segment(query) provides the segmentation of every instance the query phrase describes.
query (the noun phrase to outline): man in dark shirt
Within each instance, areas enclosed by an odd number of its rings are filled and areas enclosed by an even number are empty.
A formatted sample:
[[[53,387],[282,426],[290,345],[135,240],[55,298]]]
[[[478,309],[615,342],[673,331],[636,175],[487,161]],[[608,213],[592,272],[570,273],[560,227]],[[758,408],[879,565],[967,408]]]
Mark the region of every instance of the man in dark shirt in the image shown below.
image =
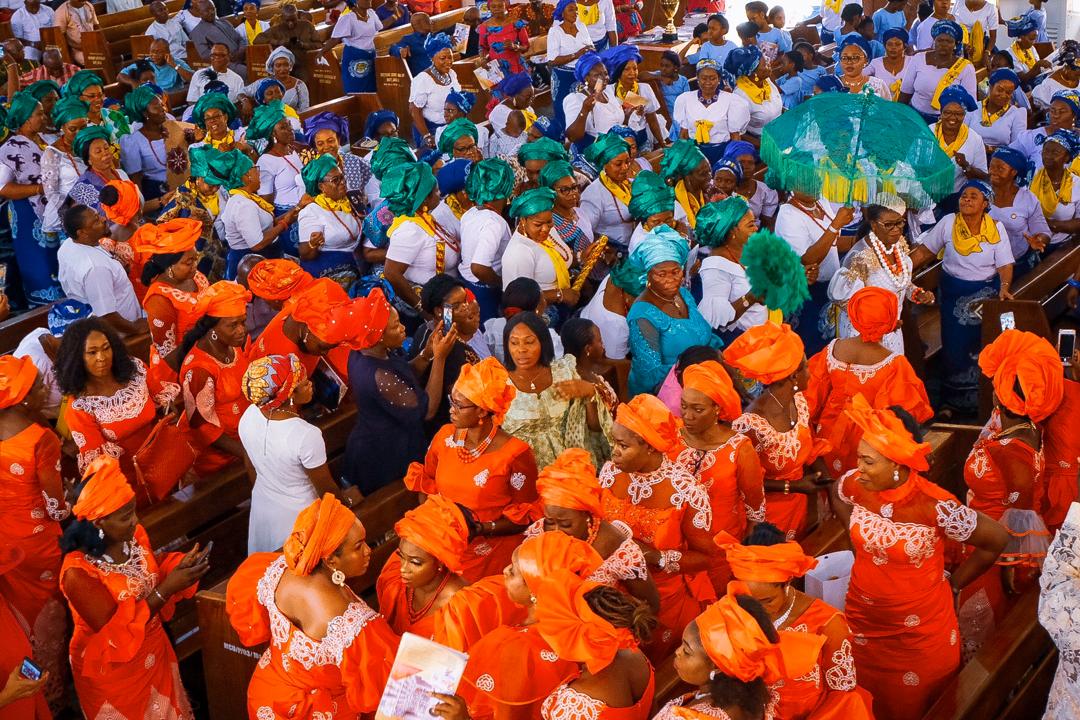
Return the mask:
[[[401,41],[392,45],[389,51],[390,55],[400,57],[405,60],[413,76],[418,75],[431,65],[431,61],[425,49],[425,44],[431,36],[432,26],[430,18],[426,13],[418,12],[411,15],[410,23],[413,31],[403,37]]]
[[[280,21],[255,37],[254,44],[267,44],[277,47],[282,46],[287,48],[299,55],[298,51],[308,51],[320,48],[322,44],[317,35],[316,27],[309,21],[300,18],[296,7],[292,5],[283,5],[280,11]]]
[[[230,57],[230,68],[243,78],[247,78],[246,59],[246,39],[237,33],[231,23],[218,17],[216,5],[209,0],[193,0],[190,12],[202,20],[191,31],[190,38],[199,57],[208,62],[214,45],[223,45],[228,48]]]

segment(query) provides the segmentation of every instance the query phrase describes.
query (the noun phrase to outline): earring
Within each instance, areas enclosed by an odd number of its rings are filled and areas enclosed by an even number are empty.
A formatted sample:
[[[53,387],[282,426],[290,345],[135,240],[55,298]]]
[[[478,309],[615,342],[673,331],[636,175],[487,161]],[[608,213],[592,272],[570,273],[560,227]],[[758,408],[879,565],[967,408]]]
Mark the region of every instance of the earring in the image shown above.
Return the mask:
[[[530,601],[532,604],[536,604],[537,600],[536,596],[534,595],[530,595]]]
[[[103,529],[99,528],[98,531],[98,535],[99,539],[104,539],[105,535]]]
[[[332,583],[337,586],[342,587],[345,585],[346,577],[344,573],[338,569],[334,569],[332,573],[331,578]]]
[[[210,334],[211,339],[212,341],[216,341],[218,340],[218,336],[216,332],[216,330],[212,330]]]
[[[898,468],[895,468],[893,474],[893,481],[894,485],[899,485],[900,481],[900,477]]]
[[[172,267],[168,267],[167,273],[170,279],[174,279],[174,272]]]

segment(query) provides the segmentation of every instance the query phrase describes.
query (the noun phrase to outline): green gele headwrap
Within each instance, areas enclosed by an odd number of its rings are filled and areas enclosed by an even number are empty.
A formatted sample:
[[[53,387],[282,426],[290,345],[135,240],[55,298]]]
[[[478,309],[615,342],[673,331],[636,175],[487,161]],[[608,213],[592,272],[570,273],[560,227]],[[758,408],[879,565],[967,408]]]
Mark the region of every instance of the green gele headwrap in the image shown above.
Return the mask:
[[[552,210],[555,199],[555,192],[547,187],[527,190],[514,198],[510,208],[510,215],[518,219],[525,218]]]
[[[630,152],[630,146],[623,138],[611,131],[598,137],[585,151],[585,158],[596,170],[601,170],[612,160],[622,154]]]
[[[550,162],[558,160],[569,160],[569,155],[563,145],[545,136],[537,140],[523,144],[517,151],[517,159],[521,164],[533,160],[541,160]]]
[[[29,85],[24,89],[40,101],[50,93],[48,92],[53,92],[60,96],[62,91],[59,85],[55,82],[51,80],[38,80]]]
[[[673,189],[663,181],[660,176],[653,172],[645,170],[638,173],[631,185],[631,198],[628,209],[632,218],[639,221],[643,221],[652,216],[660,213],[673,211],[675,202],[675,194]]]
[[[145,86],[139,86],[126,95],[123,103],[124,111],[129,119],[133,122],[143,122],[145,112],[150,104],[157,96],[151,89]]]
[[[74,120],[87,117],[89,112],[89,105],[83,101],[75,97],[63,97],[54,104],[51,118],[54,126],[58,129],[62,128],[66,124]]]
[[[396,216],[414,216],[438,184],[430,165],[422,162],[411,162],[411,163],[399,165],[389,170],[381,181],[381,190],[389,210]]]
[[[324,154],[307,163],[303,168],[301,172],[301,176],[303,180],[306,193],[313,198],[320,194],[319,185],[323,179],[329,172],[338,167],[336,158],[328,154]]]
[[[283,104],[279,99],[269,103],[256,107],[251,121],[246,129],[246,138],[249,140],[270,139],[277,124],[286,118]]]
[[[666,181],[674,183],[692,173],[702,162],[707,160],[694,141],[687,139],[680,139],[672,144],[669,148],[665,150],[661,162],[660,176]]]
[[[621,290],[636,298],[644,292],[647,280],[647,270],[642,266],[637,258],[628,255],[609,272],[610,281]]]
[[[410,164],[417,161],[416,155],[404,140],[396,136],[389,136],[382,139],[373,154],[371,162],[372,174],[381,182],[383,178],[393,167],[403,164]]]
[[[740,221],[749,209],[749,203],[739,195],[734,195],[721,201],[708,203],[698,212],[695,227],[696,238],[699,244],[709,247],[720,247],[726,243],[727,235]]]
[[[77,72],[64,84],[62,92],[64,96],[68,96],[79,98],[87,88],[97,85],[103,87],[105,84],[103,80],[96,72],[89,70],[81,70]]]
[[[444,127],[438,143],[438,148],[441,153],[452,156],[455,143],[462,137],[469,134],[476,142],[479,137],[478,129],[475,124],[467,118],[461,117],[454,120]]]
[[[192,178],[201,178],[209,185],[234,189],[243,185],[242,177],[252,166],[251,160],[239,150],[233,150],[226,152],[221,151],[208,145],[202,145],[189,149],[190,167],[190,174]]]
[[[6,126],[14,133],[18,133],[20,129],[29,119],[40,104],[38,100],[27,91],[22,91],[15,94],[12,98],[7,112],[6,121]]]
[[[211,109],[220,109],[227,117],[227,122],[231,123],[237,116],[238,111],[235,106],[224,93],[211,92],[204,95],[196,102],[193,108],[191,118],[196,125],[205,130],[205,113]]]
[[[88,126],[79,131],[74,139],[72,149],[84,162],[89,162],[88,155],[91,144],[96,140],[101,139],[111,144],[112,140],[110,133],[103,126]]]
[[[571,164],[565,160],[554,160],[547,163],[540,172],[538,177],[538,181],[541,186],[547,187],[553,189],[556,182],[566,177],[575,178],[574,170]]]
[[[499,200],[508,199],[513,191],[515,182],[513,169],[506,161],[496,158],[491,158],[475,163],[466,181],[466,191],[471,201],[478,205]]]

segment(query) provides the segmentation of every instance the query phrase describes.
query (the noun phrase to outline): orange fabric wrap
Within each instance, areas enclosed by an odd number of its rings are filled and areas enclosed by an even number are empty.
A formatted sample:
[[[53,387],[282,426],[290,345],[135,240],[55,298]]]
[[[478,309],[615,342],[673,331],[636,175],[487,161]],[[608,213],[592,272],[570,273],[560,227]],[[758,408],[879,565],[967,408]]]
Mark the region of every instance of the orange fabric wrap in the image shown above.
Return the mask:
[[[561,659],[584,663],[590,673],[595,674],[609,666],[620,648],[635,647],[635,639],[627,628],[616,628],[607,620],[596,614],[589,606],[584,595],[601,584],[583,580],[567,570],[559,570],[540,583],[540,587],[535,591],[537,630]]]
[[[424,503],[416,508],[405,513],[404,517],[394,525],[395,532],[399,537],[416,545],[432,555],[453,573],[459,575],[463,572],[462,557],[467,552],[469,542],[467,525],[461,510],[452,502],[439,495],[429,495]]]
[[[327,493],[320,499],[315,501],[300,513],[295,523],[291,534],[284,544],[284,554],[289,568],[298,575],[307,576],[314,570],[323,559],[334,553],[341,544],[357,519],[352,512],[331,494]]]
[[[194,312],[195,317],[200,318],[207,315],[218,318],[227,318],[245,316],[247,305],[251,298],[251,293],[236,282],[222,280],[215,283],[204,290],[198,296]]]
[[[38,372],[29,357],[15,357],[11,355],[5,355],[0,358],[0,408],[7,408],[22,402],[32,387]]]
[[[917,443],[898,417],[892,411],[885,409],[881,410],[873,409],[863,395],[859,393],[854,396],[845,412],[846,416],[862,429],[862,439],[866,440],[873,448],[887,458],[906,467],[920,471],[929,470],[928,458],[932,450],[930,443]]]
[[[595,467],[588,452],[579,448],[571,448],[560,453],[554,462],[539,472],[536,484],[537,490],[543,504],[573,510],[584,511],[595,517],[602,517],[602,491],[597,480]]]
[[[591,545],[561,532],[545,532],[521,542],[517,550],[517,566],[526,584],[533,593],[537,591],[543,579],[552,575],[558,570],[566,570],[581,578],[589,577],[602,563],[603,559]]]
[[[516,395],[516,388],[510,380],[508,372],[495,357],[487,357],[477,363],[463,365],[453,389],[484,410],[491,411],[495,425],[501,424]]]
[[[134,499],[134,493],[122,472],[118,460],[108,455],[100,455],[91,461],[83,476],[86,481],[78,500],[72,509],[77,518],[92,521],[108,516]]]
[[[135,253],[143,255],[183,253],[194,249],[201,236],[203,228],[201,221],[189,218],[176,218],[160,224],[147,223],[139,227],[131,237],[129,243]]]
[[[726,363],[742,372],[745,376],[767,385],[788,377],[797,371],[804,358],[804,347],[801,339],[787,324],[779,325],[769,322],[760,325],[752,326],[735,339],[722,355]]]
[[[1064,374],[1060,359],[1052,345],[1044,339],[1032,333],[1018,330],[1006,330],[980,353],[979,365],[983,373],[992,379],[995,393],[1001,403],[1012,413],[1029,417],[1034,422],[1040,422],[1053,414],[1062,401],[1064,394]],[[1020,385],[1023,398],[1015,390],[1016,383]]]
[[[704,394],[712,400],[717,406],[719,419],[729,422],[740,416],[742,410],[740,397],[736,391],[729,375],[720,363],[712,360],[689,366],[683,372],[683,388],[695,390]]]
[[[327,278],[321,278],[316,280],[302,292],[286,303],[285,310],[298,322],[305,324],[310,332],[323,342],[337,346],[350,336],[355,330],[348,321],[352,319],[348,310],[334,310],[345,304],[351,306],[351,302],[343,289],[335,282]]]
[[[389,320],[391,307],[381,288],[374,288],[367,296],[355,299],[348,310],[338,308],[339,318],[335,321],[345,323],[347,331],[351,326],[354,334],[346,342],[352,349],[361,350],[372,347],[381,340]],[[348,317],[340,317],[342,312],[346,312]]]
[[[798,543],[791,541],[768,546],[756,545],[743,545],[734,537],[725,531],[714,536],[714,541],[726,553],[726,557],[735,578],[740,581],[751,582],[785,583],[796,577],[802,577],[808,571],[818,565],[817,559],[806,555]]]
[[[654,395],[642,394],[635,397],[629,402],[619,406],[616,415],[616,423],[637,434],[649,445],[665,455],[674,448],[679,439],[678,424],[671,412],[663,402]]]
[[[133,181],[121,180],[108,181],[107,185],[116,189],[119,197],[116,203],[110,206],[102,204],[107,218],[118,225],[127,225],[141,212],[141,200],[138,188]]]
[[[250,269],[246,283],[253,294],[266,300],[273,301],[285,300],[305,290],[315,279],[294,261],[283,259],[263,259]]]
[[[848,315],[852,325],[863,339],[870,342],[878,342],[887,334],[896,329],[898,321],[898,307],[896,295],[882,288],[870,286],[860,289],[849,299],[847,307]]]

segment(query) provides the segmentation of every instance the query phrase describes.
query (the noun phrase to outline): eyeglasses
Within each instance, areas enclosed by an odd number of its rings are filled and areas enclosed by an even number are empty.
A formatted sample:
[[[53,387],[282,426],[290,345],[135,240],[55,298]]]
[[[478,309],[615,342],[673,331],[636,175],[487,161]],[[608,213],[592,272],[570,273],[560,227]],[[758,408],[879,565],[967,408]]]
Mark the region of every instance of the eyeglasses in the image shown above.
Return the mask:
[[[889,230],[902,229],[906,224],[906,220],[902,218],[894,221],[884,221],[879,223],[884,229]]]
[[[553,188],[557,194],[568,196],[580,193],[580,187],[575,183],[570,185],[565,185],[561,187],[557,187]]]
[[[465,153],[470,152],[477,149],[478,146],[476,142],[472,142],[468,144],[463,146],[455,145],[453,149],[457,153]]]
[[[452,409],[460,411],[465,411],[478,408],[477,405],[470,403],[459,402],[455,400],[452,393],[447,393],[447,399],[449,404]]]
[[[338,174],[330,175],[324,177],[323,182],[328,183],[345,185],[345,178],[343,174],[337,173]]]
[[[853,63],[857,62],[864,61],[864,56],[841,55],[839,59],[843,63]]]

